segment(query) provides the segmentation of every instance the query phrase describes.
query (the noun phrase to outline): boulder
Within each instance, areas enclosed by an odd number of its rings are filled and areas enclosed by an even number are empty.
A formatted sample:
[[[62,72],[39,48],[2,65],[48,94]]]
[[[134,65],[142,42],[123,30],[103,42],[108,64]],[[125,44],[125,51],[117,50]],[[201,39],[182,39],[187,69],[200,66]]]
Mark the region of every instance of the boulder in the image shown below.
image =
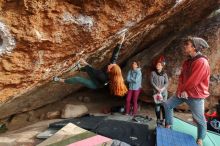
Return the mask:
[[[86,114],[88,112],[88,108],[84,105],[75,105],[67,104],[62,111],[61,118],[72,118],[79,117]]]

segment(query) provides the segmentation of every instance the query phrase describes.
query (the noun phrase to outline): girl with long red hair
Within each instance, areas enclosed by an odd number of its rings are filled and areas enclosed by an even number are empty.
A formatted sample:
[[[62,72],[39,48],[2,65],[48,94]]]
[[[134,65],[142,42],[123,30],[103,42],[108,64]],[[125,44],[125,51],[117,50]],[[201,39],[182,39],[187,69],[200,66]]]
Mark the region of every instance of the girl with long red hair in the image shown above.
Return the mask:
[[[74,84],[78,83],[83,85],[91,89],[96,89],[104,87],[104,86],[109,84],[109,87],[112,94],[118,96],[124,96],[127,92],[127,88],[124,82],[122,74],[121,69],[116,63],[117,58],[118,58],[121,47],[125,37],[125,33],[122,35],[121,36],[120,41],[114,49],[109,65],[102,70],[96,69],[94,68],[85,61],[81,59],[80,64],[84,64],[85,66],[79,69],[82,71],[87,72],[87,73],[90,78],[90,79],[85,78],[83,77],[77,76],[66,79],[63,79],[56,77],[53,78],[54,81],[66,83],[70,84]]]

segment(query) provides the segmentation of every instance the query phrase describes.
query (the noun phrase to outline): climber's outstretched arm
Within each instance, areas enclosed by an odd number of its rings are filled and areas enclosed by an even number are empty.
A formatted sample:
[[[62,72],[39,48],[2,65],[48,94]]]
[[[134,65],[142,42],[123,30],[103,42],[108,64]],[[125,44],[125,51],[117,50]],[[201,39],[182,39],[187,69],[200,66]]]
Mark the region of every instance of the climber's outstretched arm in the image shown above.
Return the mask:
[[[121,36],[119,43],[118,43],[114,49],[110,60],[110,64],[115,64],[118,58],[120,51],[121,48],[125,38],[125,34],[124,32]]]

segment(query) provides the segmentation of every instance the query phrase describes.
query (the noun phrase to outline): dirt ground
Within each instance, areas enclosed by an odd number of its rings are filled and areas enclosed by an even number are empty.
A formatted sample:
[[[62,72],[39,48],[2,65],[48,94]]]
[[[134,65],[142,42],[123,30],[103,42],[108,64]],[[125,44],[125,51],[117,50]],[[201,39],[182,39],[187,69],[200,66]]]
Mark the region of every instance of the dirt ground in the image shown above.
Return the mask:
[[[29,120],[26,119],[24,115],[30,115],[29,113],[25,113],[18,115],[13,118],[17,119],[15,120],[12,119],[7,125],[8,129],[9,130],[5,133],[0,134],[0,140],[2,136],[3,137],[8,137],[9,139],[14,138],[20,137],[20,139],[25,139],[24,142],[25,143],[27,142],[31,144],[35,143],[35,144],[40,142],[36,139],[36,135],[41,132],[47,129],[48,124],[52,122],[51,121],[45,117],[46,113],[56,111],[61,111],[64,107],[67,104],[84,105],[87,107],[90,114],[99,115],[104,113],[102,112],[108,110],[113,106],[117,106],[124,105],[125,103],[125,98],[118,97],[114,97],[106,93],[109,93],[105,90],[96,91],[80,90],[80,91],[74,94],[72,94],[58,102],[53,103],[38,109],[34,111],[31,111],[32,115],[28,118]],[[151,117],[151,118],[156,119],[154,109],[154,104],[152,103],[144,103],[146,102],[139,101],[139,105],[140,107],[138,113],[140,115]],[[191,113],[177,112],[175,112],[175,116],[185,120],[186,121],[191,122],[192,118]],[[84,101],[80,101],[79,98],[81,97],[88,97],[86,102]],[[26,137],[24,133],[29,133],[30,137]],[[60,120],[60,118],[56,118],[58,119],[54,119],[54,121]],[[21,118],[16,118],[19,117]],[[24,135],[23,137],[21,136]]]
[[[121,106],[125,105],[125,97],[118,97],[112,96],[109,94],[107,89],[99,90],[96,91],[92,90],[83,89],[79,91],[64,98],[59,101],[52,103],[40,108],[29,112],[16,115],[11,119],[8,122],[7,126],[9,130],[15,130],[31,124],[45,120],[48,120],[47,116],[45,115],[49,112],[62,111],[62,110],[66,104],[80,105],[84,105],[88,108],[89,114],[102,114],[107,110],[114,106]],[[151,117],[155,119],[154,105],[151,101],[147,103],[140,100],[139,103],[139,109],[138,114]],[[191,121],[191,113],[187,112],[182,112],[178,111],[180,112],[176,112],[175,116],[188,121]],[[83,101],[79,99],[83,97],[87,97],[87,101]]]

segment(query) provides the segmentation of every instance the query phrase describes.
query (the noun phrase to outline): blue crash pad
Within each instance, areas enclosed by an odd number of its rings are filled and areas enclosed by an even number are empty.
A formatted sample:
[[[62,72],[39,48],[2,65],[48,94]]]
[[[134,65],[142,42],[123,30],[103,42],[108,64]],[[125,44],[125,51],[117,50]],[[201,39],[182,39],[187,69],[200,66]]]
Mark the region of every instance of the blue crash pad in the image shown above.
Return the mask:
[[[157,142],[157,146],[197,146],[195,139],[191,135],[183,133],[169,129],[160,127],[157,127],[156,130],[157,134],[156,139]]]

